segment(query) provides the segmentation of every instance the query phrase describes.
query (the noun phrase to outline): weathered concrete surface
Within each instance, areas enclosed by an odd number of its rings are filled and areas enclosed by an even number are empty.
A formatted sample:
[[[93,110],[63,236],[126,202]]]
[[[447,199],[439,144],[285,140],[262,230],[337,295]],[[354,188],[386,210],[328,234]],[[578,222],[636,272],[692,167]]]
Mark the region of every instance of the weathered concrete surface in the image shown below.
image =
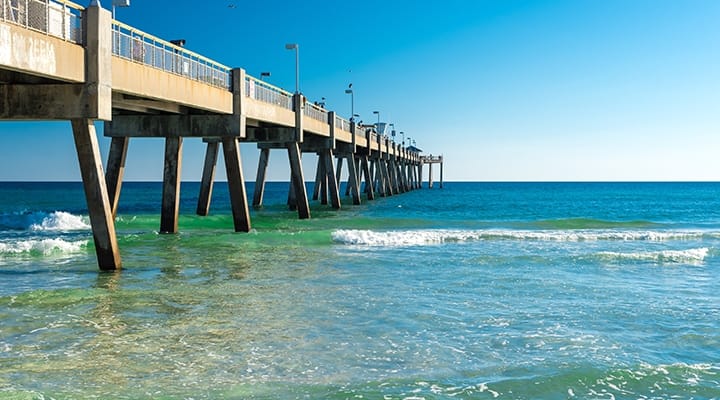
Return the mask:
[[[85,82],[85,49],[80,45],[57,38],[36,32],[11,24],[0,22],[0,69],[7,69],[45,77],[62,81],[78,83]]]
[[[233,96],[231,91],[213,86],[131,61],[117,57],[112,57],[113,89],[118,92],[179,104],[190,107],[222,114],[233,114]]]
[[[116,237],[115,227],[102,166],[96,132],[93,121],[88,119],[73,119],[72,124],[73,132],[84,188],[93,234],[94,241],[99,267],[103,270],[113,270],[121,268],[121,260]]]

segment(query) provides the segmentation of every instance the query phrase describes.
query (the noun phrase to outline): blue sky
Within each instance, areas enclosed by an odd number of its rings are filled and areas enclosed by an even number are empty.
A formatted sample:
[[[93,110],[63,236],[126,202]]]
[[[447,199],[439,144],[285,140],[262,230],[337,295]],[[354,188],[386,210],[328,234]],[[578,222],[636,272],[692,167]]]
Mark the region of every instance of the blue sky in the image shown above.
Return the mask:
[[[175,0],[132,0],[131,8],[118,8],[117,19],[164,39],[186,38],[188,48],[229,66],[245,68],[250,75],[271,71],[270,83],[294,90],[294,53],[284,49],[285,43],[299,42],[301,91],[313,101],[325,97],[329,108],[349,117],[350,99],[343,91],[351,81],[355,92],[355,111],[366,121],[376,121],[373,110],[380,110],[382,120],[393,123],[428,153],[445,155],[446,180],[499,181],[720,180],[720,2],[693,0],[455,1],[422,2],[401,0],[315,1]],[[0,180],[80,180],[69,123],[5,123],[0,123]],[[127,180],[162,180],[163,141],[155,139],[131,139],[125,176]],[[187,139],[184,151],[183,180],[200,180],[204,150],[200,140]],[[269,180],[288,180],[287,157],[280,151],[271,154]],[[258,150],[246,143],[242,147],[246,179],[254,180]],[[314,156],[305,155],[306,180],[314,176]],[[105,158],[109,141],[101,138],[101,147]],[[221,169],[217,179],[225,179]]]

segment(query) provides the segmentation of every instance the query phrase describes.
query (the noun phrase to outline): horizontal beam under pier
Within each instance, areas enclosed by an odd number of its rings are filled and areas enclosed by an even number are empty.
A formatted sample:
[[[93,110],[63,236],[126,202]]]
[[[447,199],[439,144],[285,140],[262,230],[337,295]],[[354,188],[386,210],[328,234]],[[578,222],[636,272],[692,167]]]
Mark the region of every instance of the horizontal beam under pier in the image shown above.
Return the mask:
[[[245,126],[243,118],[231,115],[151,115],[137,116],[115,115],[110,123],[112,130],[104,132],[106,136],[113,137],[238,137],[242,138],[245,134]]]
[[[57,120],[80,119],[103,119],[99,113],[97,105],[93,104],[93,99],[87,85],[81,84],[41,84],[37,85],[15,84],[0,84],[0,119],[7,120]]]

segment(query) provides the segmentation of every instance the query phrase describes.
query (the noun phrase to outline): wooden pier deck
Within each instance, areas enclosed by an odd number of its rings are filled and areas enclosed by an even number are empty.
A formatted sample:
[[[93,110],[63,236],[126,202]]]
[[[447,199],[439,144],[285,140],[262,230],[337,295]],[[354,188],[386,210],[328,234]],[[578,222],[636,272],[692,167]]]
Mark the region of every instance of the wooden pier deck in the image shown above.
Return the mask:
[[[102,270],[120,269],[121,261],[114,226],[129,140],[152,137],[165,139],[163,188],[160,229],[164,233],[178,232],[180,176],[183,138],[201,138],[207,145],[197,214],[208,214],[217,160],[221,147],[225,163],[235,231],[245,232],[252,228],[238,142],[256,142],[260,155],[252,206],[261,207],[270,149],[281,150],[288,153],[291,181],[288,205],[302,218],[310,218],[309,198],[300,159],[302,153],[314,153],[318,156],[313,199],[340,209],[340,177],[343,164],[348,168],[347,186],[354,204],[380,196],[389,196],[421,188],[422,164],[439,162],[378,133],[378,126],[358,124],[308,101],[302,93],[292,93],[249,75],[241,68],[231,68],[112,19],[109,12],[94,1],[87,8],[65,0],[19,0],[2,2],[0,13],[0,120],[70,120],[74,136],[99,265]],[[105,121],[104,133],[112,140],[105,170],[101,159],[94,123],[98,120]]]

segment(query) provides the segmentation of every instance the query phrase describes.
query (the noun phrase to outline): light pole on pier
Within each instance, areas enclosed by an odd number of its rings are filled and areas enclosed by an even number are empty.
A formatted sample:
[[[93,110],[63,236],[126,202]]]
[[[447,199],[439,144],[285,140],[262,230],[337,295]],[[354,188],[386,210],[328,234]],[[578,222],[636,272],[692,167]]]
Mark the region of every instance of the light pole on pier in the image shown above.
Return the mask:
[[[296,60],[295,64],[296,80],[296,88],[295,93],[298,94],[300,93],[299,88],[299,45],[296,43],[289,43],[291,44],[286,44],[285,47],[288,50],[295,50]]]
[[[356,114],[354,114],[354,93],[352,89],[346,89],[345,92],[346,94],[350,94],[351,98],[351,116],[350,120],[351,122],[354,121],[354,116],[355,118]],[[349,85],[352,86],[352,84]]]
[[[402,138],[402,145],[404,148],[405,144],[404,131],[401,131],[400,134]]]

